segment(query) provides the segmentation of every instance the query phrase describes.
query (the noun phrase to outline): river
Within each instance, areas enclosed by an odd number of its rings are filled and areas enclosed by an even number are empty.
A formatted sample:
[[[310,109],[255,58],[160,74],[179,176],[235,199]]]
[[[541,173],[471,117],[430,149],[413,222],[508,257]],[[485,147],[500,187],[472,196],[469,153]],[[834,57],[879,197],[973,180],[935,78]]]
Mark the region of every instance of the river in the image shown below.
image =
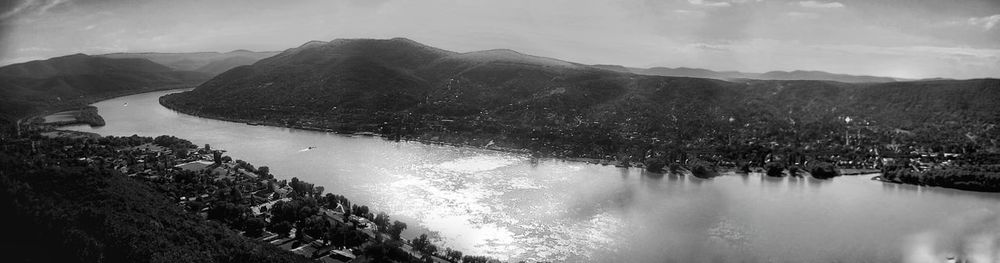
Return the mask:
[[[221,121],[177,113],[158,104],[158,97],[175,91],[160,91],[116,98],[95,103],[106,122],[105,127],[71,126],[65,129],[119,136],[137,135],[145,136],[172,135],[227,151],[227,155],[266,167],[281,180],[295,177],[324,187],[327,193],[344,194],[356,204],[365,204],[409,224],[408,237],[425,230],[437,233],[439,245],[461,250],[467,254],[487,255],[511,261],[656,262],[939,262],[961,250],[972,254],[996,250],[1000,228],[1000,195],[885,183],[869,180],[875,175],[845,176],[826,181],[807,178],[770,178],[757,174],[731,174],[707,180],[684,176],[649,174],[639,170],[556,160],[533,160],[530,156],[470,148],[430,145],[413,142],[393,142],[374,137],[355,137],[326,133]]]

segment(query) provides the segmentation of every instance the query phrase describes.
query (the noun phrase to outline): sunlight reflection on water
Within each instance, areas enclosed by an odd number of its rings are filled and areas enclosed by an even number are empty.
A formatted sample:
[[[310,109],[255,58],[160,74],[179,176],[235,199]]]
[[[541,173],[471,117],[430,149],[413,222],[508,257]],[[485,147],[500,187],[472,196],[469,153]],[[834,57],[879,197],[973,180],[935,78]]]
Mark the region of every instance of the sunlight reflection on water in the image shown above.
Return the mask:
[[[565,211],[557,198],[549,202],[523,201],[524,194],[536,194],[546,187],[537,177],[530,177],[522,170],[505,168],[526,163],[528,159],[510,154],[494,153],[459,158],[450,160],[413,165],[395,174],[396,179],[385,193],[391,193],[388,201],[395,207],[405,208],[395,212],[420,220],[420,224],[438,233],[442,244],[474,254],[482,254],[504,259],[515,257],[537,260],[566,260],[574,257],[586,257],[596,244],[611,244],[614,240],[609,233],[619,221],[610,214],[595,214],[588,220],[537,221],[558,215],[549,214],[534,219],[528,214]],[[574,171],[579,169],[567,165],[565,171]]]

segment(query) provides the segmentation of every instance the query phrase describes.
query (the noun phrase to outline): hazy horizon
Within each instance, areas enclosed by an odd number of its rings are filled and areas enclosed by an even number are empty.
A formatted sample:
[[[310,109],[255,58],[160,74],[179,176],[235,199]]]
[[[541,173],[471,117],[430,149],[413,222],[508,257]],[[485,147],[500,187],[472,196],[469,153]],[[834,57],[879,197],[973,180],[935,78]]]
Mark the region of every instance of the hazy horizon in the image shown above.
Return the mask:
[[[227,52],[240,49],[259,51],[281,51],[314,40],[327,41],[340,38],[383,38],[404,37],[435,47],[460,52],[494,49],[511,49],[524,53],[586,64],[606,64],[633,67],[683,67],[748,72],[816,70],[842,74],[885,76],[901,78],[999,78],[1000,70],[1000,2],[985,0],[943,1],[909,1],[895,0],[861,1],[694,0],[660,1],[633,0],[533,1],[466,1],[348,0],[328,1],[310,0],[293,3],[262,1],[200,1],[48,0],[13,0],[0,3],[0,66],[79,53],[96,54],[123,52]]]

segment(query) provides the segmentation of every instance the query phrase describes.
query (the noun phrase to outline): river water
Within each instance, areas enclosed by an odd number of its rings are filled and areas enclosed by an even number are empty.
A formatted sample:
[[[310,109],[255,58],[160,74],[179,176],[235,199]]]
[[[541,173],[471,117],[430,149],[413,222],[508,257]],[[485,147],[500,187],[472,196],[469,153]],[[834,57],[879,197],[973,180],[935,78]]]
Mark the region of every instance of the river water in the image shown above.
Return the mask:
[[[512,261],[637,262],[943,262],[947,256],[964,253],[997,263],[998,258],[987,258],[998,251],[1000,224],[1000,195],[883,183],[869,180],[873,175],[839,177],[829,181],[806,178],[773,179],[757,174],[732,174],[708,180],[682,176],[648,174],[640,170],[553,160],[532,160],[530,156],[470,148],[429,145],[413,142],[392,142],[373,137],[357,137],[214,120],[177,113],[158,105],[158,97],[175,91],[162,91],[116,98],[94,104],[107,122],[106,127],[72,126],[66,129],[118,136],[169,134],[228,151],[227,155],[269,168],[280,179],[298,178],[324,187],[326,192],[346,195],[356,204],[365,204],[409,224],[408,237],[425,230],[437,233],[439,244],[471,254],[486,255]]]

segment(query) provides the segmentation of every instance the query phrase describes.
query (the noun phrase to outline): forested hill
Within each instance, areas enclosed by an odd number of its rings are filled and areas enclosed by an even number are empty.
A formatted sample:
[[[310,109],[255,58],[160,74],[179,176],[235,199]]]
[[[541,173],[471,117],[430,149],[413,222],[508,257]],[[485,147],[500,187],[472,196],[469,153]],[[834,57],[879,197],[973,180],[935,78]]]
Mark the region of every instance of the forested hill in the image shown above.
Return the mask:
[[[577,155],[606,157],[613,154],[639,156],[650,147],[703,149],[735,144],[769,145],[773,148],[811,143],[831,145],[846,125],[928,131],[957,147],[971,142],[979,148],[997,147],[995,141],[974,139],[988,138],[1000,116],[1000,81],[993,79],[874,83],[855,84],[827,81],[775,80],[747,80],[732,82],[709,79],[639,75],[503,50],[457,53],[431,47],[406,39],[382,40],[361,39],[310,42],[248,66],[239,67],[219,75],[190,92],[164,97],[164,105],[193,114],[349,131],[359,130],[415,136],[452,133],[489,135],[500,141],[516,141],[515,146],[540,148]]]
[[[211,77],[203,73],[184,71],[178,71],[145,59],[116,59],[90,56],[82,54],[73,55],[10,65],[0,68],[0,119],[12,122],[16,119],[47,110],[54,110],[66,107],[81,106],[100,98],[174,86],[195,86]]]
[[[131,159],[136,158],[118,147],[144,138],[103,138],[90,140],[46,139],[36,137],[30,141],[10,142],[3,144],[5,150],[0,152],[0,207],[4,212],[4,224],[0,227],[9,239],[0,249],[6,258],[5,262],[205,262],[249,263],[254,262],[314,262],[303,257],[280,249],[272,245],[245,237],[216,221],[207,220],[177,204],[177,200],[168,196],[167,179],[149,181],[125,176],[110,163],[114,156]],[[156,164],[164,160],[166,156],[157,156]]]

